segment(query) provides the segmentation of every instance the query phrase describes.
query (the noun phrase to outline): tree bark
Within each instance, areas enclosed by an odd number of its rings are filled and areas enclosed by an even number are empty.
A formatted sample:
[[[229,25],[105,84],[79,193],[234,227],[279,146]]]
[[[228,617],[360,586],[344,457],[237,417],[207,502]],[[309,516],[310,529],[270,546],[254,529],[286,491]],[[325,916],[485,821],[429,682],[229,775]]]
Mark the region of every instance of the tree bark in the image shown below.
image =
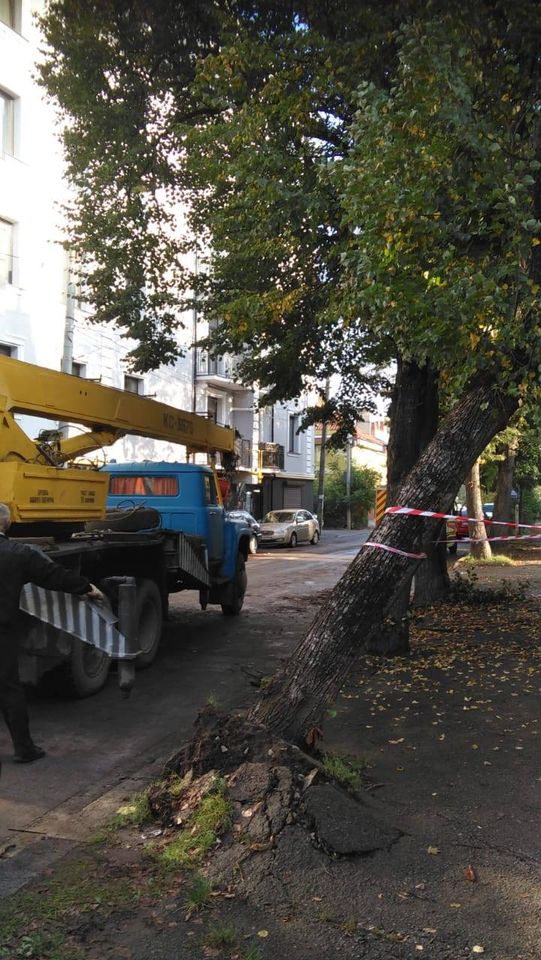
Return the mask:
[[[493,514],[493,520],[512,522],[515,520],[512,500],[513,478],[519,439],[512,439],[505,447],[504,459],[499,464]],[[506,527],[502,522],[502,525],[494,526],[492,536],[498,536],[513,535],[514,528]],[[505,543],[494,543],[493,548],[494,552],[505,551]]]
[[[400,485],[418,460],[421,453],[436,432],[439,414],[438,391],[438,374],[429,364],[421,365],[399,357],[390,412],[390,430],[387,460],[387,504],[393,505]],[[385,620],[367,640],[366,651],[387,655],[401,655],[409,653],[409,612],[411,593],[411,580],[403,586]],[[446,557],[443,563],[445,574],[435,544],[431,544],[427,551],[428,557],[419,581],[417,572],[415,578],[415,593],[421,595],[423,603],[428,603],[443,595],[448,587]],[[432,525],[435,540],[441,524]]]
[[[491,547],[486,539],[487,535],[485,526],[483,522],[483,513],[480,480],[479,462],[477,459],[467,474],[465,482],[466,492],[466,504],[469,517],[475,517],[476,521],[469,523],[469,534],[472,539],[470,550],[471,555],[478,559],[490,559],[492,555]]]
[[[272,681],[261,700],[250,710],[249,719],[264,724],[277,734],[301,743],[310,729],[319,725],[327,703],[334,699],[359,654],[366,646],[367,637],[383,622],[398,593],[411,578],[420,561],[373,547],[363,547],[346,571],[281,674]],[[395,499],[396,505],[449,513],[463,477],[491,439],[506,425],[517,404],[513,398],[497,395],[493,387],[480,385],[471,388],[449,415],[401,487]],[[426,538],[426,522],[423,518],[387,514],[371,538],[374,542],[412,553],[420,553]]]

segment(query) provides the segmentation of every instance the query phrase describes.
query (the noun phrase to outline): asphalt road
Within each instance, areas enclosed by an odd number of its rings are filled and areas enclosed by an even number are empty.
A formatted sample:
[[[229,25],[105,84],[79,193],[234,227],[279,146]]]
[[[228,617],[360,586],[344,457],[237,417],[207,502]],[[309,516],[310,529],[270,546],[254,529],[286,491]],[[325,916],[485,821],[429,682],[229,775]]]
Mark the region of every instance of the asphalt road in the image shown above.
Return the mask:
[[[76,702],[29,693],[33,738],[48,751],[45,759],[30,765],[16,765],[11,758],[11,745],[3,725],[0,729],[0,895],[11,892],[80,839],[88,835],[132,792],[143,785],[160,767],[166,757],[189,738],[194,719],[210,697],[225,709],[243,708],[256,697],[258,678],[270,675],[290,653],[314,614],[314,597],[335,584],[367,535],[367,531],[326,531],[319,545],[299,545],[296,549],[266,548],[250,559],[248,567],[249,586],[244,609],[239,618],[225,618],[216,607],[201,611],[195,594],[182,594],[172,598],[171,613],[158,659],[149,670],[138,673],[130,700],[121,699],[113,671],[106,688],[95,697]]]

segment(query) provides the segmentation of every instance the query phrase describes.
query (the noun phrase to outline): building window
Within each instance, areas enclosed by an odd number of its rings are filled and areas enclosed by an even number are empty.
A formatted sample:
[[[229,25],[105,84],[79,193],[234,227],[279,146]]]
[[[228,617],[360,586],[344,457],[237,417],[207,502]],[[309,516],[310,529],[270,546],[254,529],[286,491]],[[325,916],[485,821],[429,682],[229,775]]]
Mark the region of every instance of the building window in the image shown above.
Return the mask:
[[[0,287],[13,283],[13,235],[14,231],[13,224],[7,221],[0,219]]]
[[[211,396],[207,396],[207,418],[215,423],[218,423],[218,398]]]
[[[72,375],[82,378],[86,378],[86,364],[76,361],[72,361]]]
[[[15,118],[14,99],[2,90],[0,90],[0,153],[13,156],[15,151]]]
[[[300,416],[296,414],[289,416],[289,445],[288,452],[297,454],[300,453],[300,438],[298,432],[300,424]]]
[[[12,344],[0,342],[0,356],[4,356],[17,359],[18,355],[18,347]]]
[[[13,29],[17,29],[18,25],[17,23],[18,5],[16,0],[0,0],[0,21]]]
[[[124,389],[125,391],[140,395],[143,395],[144,391],[144,382],[142,378],[131,375],[124,375]]]

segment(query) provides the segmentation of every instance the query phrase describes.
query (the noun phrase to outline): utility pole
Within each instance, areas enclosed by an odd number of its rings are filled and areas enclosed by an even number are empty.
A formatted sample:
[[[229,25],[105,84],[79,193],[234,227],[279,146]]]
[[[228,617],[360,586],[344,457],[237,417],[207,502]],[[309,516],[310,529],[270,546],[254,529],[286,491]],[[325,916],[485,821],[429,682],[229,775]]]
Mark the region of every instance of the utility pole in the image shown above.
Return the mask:
[[[68,268],[68,281],[66,291],[66,307],[63,342],[63,350],[61,360],[61,371],[71,375],[73,372],[73,347],[74,339],[76,288],[71,279],[71,265]],[[69,424],[63,422],[59,422],[59,434],[66,439],[69,435]]]
[[[198,327],[198,315],[197,292],[194,287],[193,296],[192,325],[192,338],[193,342],[192,349],[192,412],[197,413],[197,359],[198,349],[197,345]],[[199,274],[199,265],[197,249],[195,252],[194,271],[196,282]]]
[[[325,487],[326,448],[327,432],[327,421],[323,421],[322,425],[318,479],[317,514],[321,532],[323,531],[324,523]],[[330,382],[327,378],[325,388],[325,400],[328,400],[330,388]]]
[[[65,323],[64,327],[63,350],[61,361],[61,371],[65,373],[72,374],[73,370],[73,349],[75,318],[75,296],[76,292],[75,285],[69,278],[68,280],[67,289]]]
[[[325,481],[326,448],[327,428],[327,423],[323,421],[321,436],[320,453],[318,478],[317,514],[321,532],[323,530],[324,522]]]
[[[349,531],[352,529],[351,506],[351,482],[352,460],[352,450],[353,438],[349,436],[347,440],[346,457],[346,527]]]

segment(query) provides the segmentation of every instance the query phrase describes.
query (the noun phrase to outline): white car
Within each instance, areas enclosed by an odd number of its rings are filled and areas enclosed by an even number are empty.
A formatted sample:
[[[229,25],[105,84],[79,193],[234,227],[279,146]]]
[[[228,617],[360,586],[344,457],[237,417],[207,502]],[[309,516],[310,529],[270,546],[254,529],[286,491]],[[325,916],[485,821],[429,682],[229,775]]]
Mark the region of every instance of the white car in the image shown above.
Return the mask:
[[[313,514],[305,510],[295,510],[282,509],[269,512],[261,522],[261,544],[268,544],[275,543],[294,547],[301,542],[317,543],[320,537],[320,529],[318,520]]]

